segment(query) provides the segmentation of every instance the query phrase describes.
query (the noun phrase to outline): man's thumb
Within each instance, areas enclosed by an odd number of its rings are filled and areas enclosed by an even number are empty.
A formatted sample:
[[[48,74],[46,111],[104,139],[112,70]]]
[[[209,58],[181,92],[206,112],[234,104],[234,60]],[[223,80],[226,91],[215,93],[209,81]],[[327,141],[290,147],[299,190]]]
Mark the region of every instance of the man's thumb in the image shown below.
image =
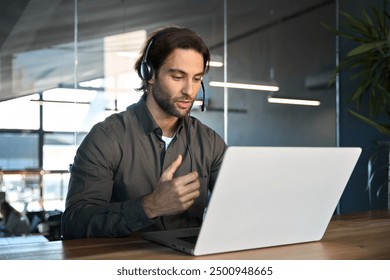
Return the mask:
[[[164,181],[168,181],[173,179],[173,176],[176,171],[181,164],[182,162],[182,156],[183,155],[179,154],[176,160],[173,161],[169,166],[163,173],[161,177],[161,180]]]

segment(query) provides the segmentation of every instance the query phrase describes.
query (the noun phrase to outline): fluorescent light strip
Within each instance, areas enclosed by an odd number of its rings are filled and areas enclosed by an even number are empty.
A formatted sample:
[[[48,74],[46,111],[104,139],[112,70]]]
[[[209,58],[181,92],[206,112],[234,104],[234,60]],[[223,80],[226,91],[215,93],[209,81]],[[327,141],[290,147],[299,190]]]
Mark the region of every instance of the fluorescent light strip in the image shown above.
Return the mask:
[[[195,106],[201,106],[203,103],[203,101],[201,100],[195,100],[193,104]]]
[[[320,106],[320,101],[314,100],[293,99],[287,98],[282,98],[268,97],[268,102],[272,103],[283,104],[297,105],[312,106]]]
[[[209,64],[210,67],[222,67],[223,65],[223,63],[222,62],[214,61],[210,61]]]
[[[210,86],[219,87],[233,88],[244,89],[256,90],[263,91],[279,91],[279,87],[277,86],[264,85],[248,84],[226,82],[222,82],[212,81],[209,84]]]

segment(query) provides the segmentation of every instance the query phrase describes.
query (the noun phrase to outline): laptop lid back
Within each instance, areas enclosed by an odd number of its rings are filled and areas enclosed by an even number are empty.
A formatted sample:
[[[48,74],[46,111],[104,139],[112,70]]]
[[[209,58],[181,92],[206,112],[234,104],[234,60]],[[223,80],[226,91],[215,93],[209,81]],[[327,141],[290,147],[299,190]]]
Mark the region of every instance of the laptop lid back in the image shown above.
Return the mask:
[[[266,247],[305,242],[316,241],[322,238],[361,152],[361,148],[340,148],[262,147],[229,147],[225,154],[224,159],[201,229],[193,255],[199,255]]]

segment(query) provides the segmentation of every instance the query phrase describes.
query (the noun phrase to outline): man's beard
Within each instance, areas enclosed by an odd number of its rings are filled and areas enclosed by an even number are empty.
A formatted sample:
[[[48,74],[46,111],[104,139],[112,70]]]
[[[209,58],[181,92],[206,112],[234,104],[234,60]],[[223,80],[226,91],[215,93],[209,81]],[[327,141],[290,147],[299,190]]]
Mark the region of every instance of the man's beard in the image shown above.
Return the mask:
[[[187,109],[181,109],[183,110],[178,109],[175,105],[175,101],[180,100],[191,100],[190,97],[186,96],[187,95],[182,95],[182,97],[175,99],[171,99],[170,96],[161,91],[158,90],[158,86],[154,86],[153,89],[153,95],[156,102],[163,111],[168,114],[179,118],[182,118],[188,115],[193,105],[193,101],[192,100],[192,105]]]

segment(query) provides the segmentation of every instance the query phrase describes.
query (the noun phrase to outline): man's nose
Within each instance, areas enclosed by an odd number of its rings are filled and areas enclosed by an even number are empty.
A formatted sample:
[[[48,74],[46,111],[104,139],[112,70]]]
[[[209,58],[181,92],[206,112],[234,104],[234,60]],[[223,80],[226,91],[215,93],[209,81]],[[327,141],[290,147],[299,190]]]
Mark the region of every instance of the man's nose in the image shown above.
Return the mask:
[[[186,80],[183,86],[182,92],[187,95],[192,95],[193,87],[192,82],[188,80]]]
[[[197,90],[199,89],[196,85],[196,84],[191,81],[186,81],[183,87],[182,92],[184,94],[190,96],[194,98],[194,94],[195,95],[197,94]]]

